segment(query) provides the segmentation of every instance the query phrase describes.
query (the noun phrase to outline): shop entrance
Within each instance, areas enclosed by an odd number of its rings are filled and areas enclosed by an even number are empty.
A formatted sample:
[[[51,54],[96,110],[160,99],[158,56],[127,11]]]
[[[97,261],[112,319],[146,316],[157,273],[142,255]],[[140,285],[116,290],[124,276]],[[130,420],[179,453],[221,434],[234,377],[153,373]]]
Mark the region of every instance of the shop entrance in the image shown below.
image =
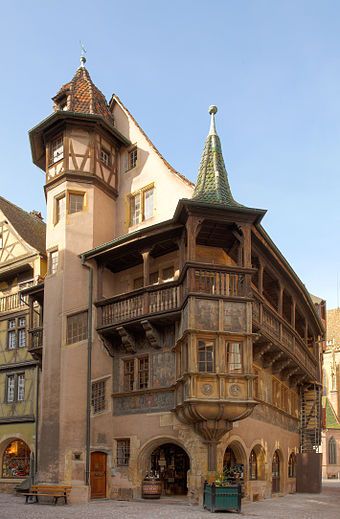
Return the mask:
[[[151,455],[151,471],[157,474],[162,482],[162,495],[170,496],[173,495],[186,495],[188,490],[187,485],[187,472],[190,468],[190,461],[188,456],[184,450],[176,444],[166,443],[154,450]]]

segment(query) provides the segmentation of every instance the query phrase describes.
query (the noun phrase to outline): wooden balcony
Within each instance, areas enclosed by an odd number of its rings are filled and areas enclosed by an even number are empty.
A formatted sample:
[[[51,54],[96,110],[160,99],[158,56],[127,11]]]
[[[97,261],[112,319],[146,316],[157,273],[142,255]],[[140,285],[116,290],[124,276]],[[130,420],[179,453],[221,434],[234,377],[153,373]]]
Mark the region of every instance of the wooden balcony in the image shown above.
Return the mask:
[[[156,285],[151,285],[134,291],[97,302],[97,306],[101,310],[99,320],[99,327],[107,326],[138,319],[147,315],[165,314],[171,312],[180,311],[183,303],[189,295],[209,295],[209,297],[225,298],[229,299],[249,297],[249,290],[247,286],[247,277],[249,273],[247,269],[243,269],[231,267],[213,266],[207,267],[203,264],[187,264],[178,280]]]
[[[269,339],[275,343],[284,351],[294,358],[302,368],[306,369],[314,379],[319,379],[319,371],[318,360],[308,348],[306,343],[288,322],[285,321],[276,311],[254,294],[255,298],[253,302],[253,323],[259,331],[267,335]]]
[[[17,292],[12,294],[4,296],[0,298],[0,313],[5,313],[18,310],[21,308],[25,307],[27,308],[28,301],[28,297],[27,296],[23,296],[20,292]]]
[[[43,344],[43,327],[37,327],[29,330],[29,335],[28,350],[31,355],[37,360],[41,360],[42,356]]]

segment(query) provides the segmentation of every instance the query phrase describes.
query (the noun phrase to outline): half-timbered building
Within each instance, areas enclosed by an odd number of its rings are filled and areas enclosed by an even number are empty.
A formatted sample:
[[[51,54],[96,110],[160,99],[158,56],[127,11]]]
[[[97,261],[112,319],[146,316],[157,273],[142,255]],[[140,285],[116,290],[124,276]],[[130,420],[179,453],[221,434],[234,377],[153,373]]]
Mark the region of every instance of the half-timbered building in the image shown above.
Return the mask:
[[[40,342],[35,354],[42,362],[37,481],[71,483],[73,500],[108,497],[126,499],[140,496],[142,480],[151,471],[160,475],[164,495],[186,495],[191,502],[200,502],[204,480],[220,472],[243,483],[245,495],[253,500],[294,491],[300,482],[305,489],[307,471],[317,490],[321,463],[317,453],[320,442],[320,344],[324,330],[315,305],[302,283],[261,225],[266,211],[241,205],[232,196],[215,122],[216,107],[210,107],[210,126],[195,186],[167,163],[116,94],[109,103],[91,80],[83,59],[72,81],[64,85],[54,98],[54,113],[30,131],[33,161],[46,175],[48,273],[37,289],[28,288],[25,292],[30,302],[30,328]],[[40,305],[42,290],[44,311],[43,329],[34,325],[34,305]]]
[[[28,297],[21,294],[23,290],[30,286],[35,287],[46,272],[45,245],[45,225],[37,212],[27,213],[0,196],[0,457],[1,461],[0,472],[0,490],[10,490],[21,480],[26,478],[30,471],[30,463],[33,469],[35,461],[31,455],[37,451],[37,396],[39,380],[39,364],[31,355],[29,346],[29,316]],[[34,321],[38,327],[42,317],[39,313],[39,307],[34,305]]]

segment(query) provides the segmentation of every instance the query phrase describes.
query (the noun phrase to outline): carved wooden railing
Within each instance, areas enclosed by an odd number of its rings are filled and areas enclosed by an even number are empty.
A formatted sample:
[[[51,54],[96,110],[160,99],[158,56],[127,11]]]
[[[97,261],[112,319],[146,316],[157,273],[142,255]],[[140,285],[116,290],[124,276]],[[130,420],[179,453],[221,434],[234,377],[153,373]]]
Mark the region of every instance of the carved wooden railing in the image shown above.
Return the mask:
[[[285,322],[283,318],[278,315],[275,311],[256,297],[255,293],[255,299],[253,303],[253,322],[262,328],[262,330],[284,347],[282,348],[298,360],[300,365],[304,367],[317,379],[319,378],[318,365],[318,361],[308,349],[307,343],[303,340],[290,324]]]
[[[154,314],[179,310],[185,298],[190,294],[206,294],[211,296],[231,298],[238,297],[245,297],[249,293],[246,276],[250,274],[245,270],[241,271],[233,267],[214,267],[210,268],[196,264],[191,264],[186,266],[178,280],[158,285],[148,286],[129,293],[120,295],[97,303],[99,310],[99,326],[113,325],[119,322],[133,320],[147,314]]]
[[[31,351],[41,349],[43,345],[43,327],[39,327],[29,330],[29,338],[28,351]]]
[[[11,311],[16,310],[22,307],[27,306],[28,300],[28,296],[23,296],[18,292],[11,294],[1,297],[0,298],[0,313],[3,313]]]

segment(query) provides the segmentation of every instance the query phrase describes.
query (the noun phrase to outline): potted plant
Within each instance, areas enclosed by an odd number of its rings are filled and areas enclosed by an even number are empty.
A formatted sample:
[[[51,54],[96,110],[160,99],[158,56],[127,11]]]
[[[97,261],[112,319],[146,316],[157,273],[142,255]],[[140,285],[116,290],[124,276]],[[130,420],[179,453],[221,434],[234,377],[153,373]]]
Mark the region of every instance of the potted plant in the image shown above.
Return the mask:
[[[218,511],[232,511],[241,512],[241,483],[231,481],[231,478],[226,477],[226,473],[217,473],[215,477],[215,481],[209,484],[206,480],[204,486],[203,507],[213,512]]]

